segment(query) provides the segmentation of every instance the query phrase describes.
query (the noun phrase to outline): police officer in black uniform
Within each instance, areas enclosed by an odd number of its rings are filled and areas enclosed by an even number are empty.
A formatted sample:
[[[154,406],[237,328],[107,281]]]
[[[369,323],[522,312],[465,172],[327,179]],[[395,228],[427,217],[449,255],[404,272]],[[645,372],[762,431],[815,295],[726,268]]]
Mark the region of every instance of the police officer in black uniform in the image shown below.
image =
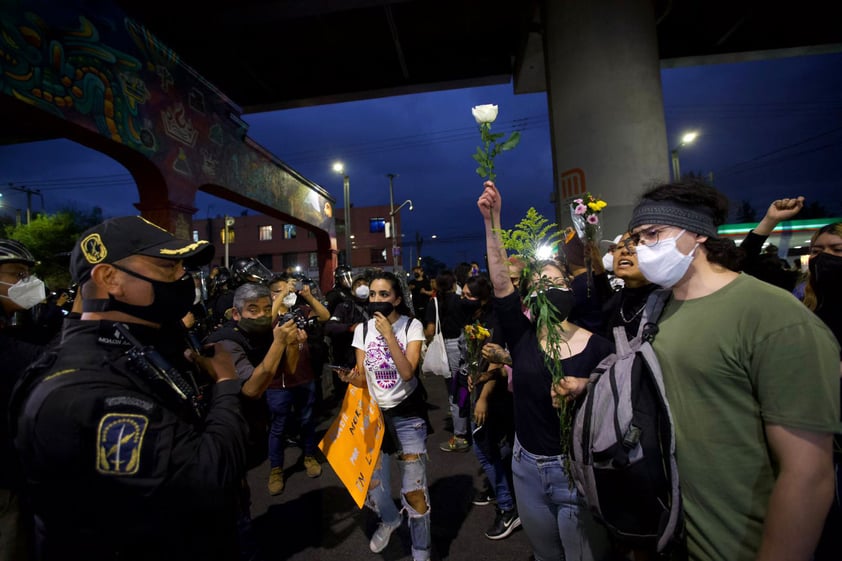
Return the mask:
[[[341,302],[351,300],[353,296],[351,290],[353,279],[352,269],[345,265],[339,265],[334,272],[334,286],[325,294],[326,306],[331,315],[333,314],[336,308]]]
[[[239,402],[240,386],[231,356],[218,345],[210,346],[213,356],[203,356],[179,343],[176,327],[194,299],[194,282],[183,266],[206,264],[214,252],[206,241],[184,242],[139,216],[110,219],[84,233],[71,254],[71,272],[83,298],[82,319],[67,322],[59,348],[28,371],[12,396],[11,409],[17,421],[13,431],[35,510],[38,558],[42,560],[228,560],[237,558],[236,493],[245,471],[247,430]],[[200,370],[206,377],[208,392],[198,392]]]

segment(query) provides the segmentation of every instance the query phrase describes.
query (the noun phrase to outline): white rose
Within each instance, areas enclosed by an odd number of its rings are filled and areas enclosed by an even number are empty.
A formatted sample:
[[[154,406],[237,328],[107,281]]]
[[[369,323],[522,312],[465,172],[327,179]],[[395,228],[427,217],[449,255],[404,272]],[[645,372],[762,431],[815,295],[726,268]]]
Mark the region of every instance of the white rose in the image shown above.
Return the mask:
[[[473,107],[472,110],[472,114],[478,124],[487,123],[491,123],[495,121],[498,113],[498,105],[486,104]]]

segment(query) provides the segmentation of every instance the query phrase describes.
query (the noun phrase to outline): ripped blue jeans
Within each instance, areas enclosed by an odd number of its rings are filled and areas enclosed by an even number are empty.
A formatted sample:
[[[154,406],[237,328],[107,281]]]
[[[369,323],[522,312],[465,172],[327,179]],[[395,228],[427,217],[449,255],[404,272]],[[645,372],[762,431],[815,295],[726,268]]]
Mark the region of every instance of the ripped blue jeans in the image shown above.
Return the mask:
[[[391,495],[391,458],[389,454],[381,454],[372,476],[366,503],[377,513],[382,521],[390,525],[399,521],[403,510],[407,510],[412,544],[413,561],[426,561],[430,558],[431,542],[430,510],[426,471],[426,443],[427,429],[425,421],[419,417],[406,417],[394,416],[386,421],[393,424],[397,436],[399,450],[396,455],[401,476],[401,496],[402,510],[398,510]],[[407,494],[416,491],[422,491],[426,512],[420,513],[412,506],[407,498]],[[412,459],[404,460],[404,456],[416,456]]]

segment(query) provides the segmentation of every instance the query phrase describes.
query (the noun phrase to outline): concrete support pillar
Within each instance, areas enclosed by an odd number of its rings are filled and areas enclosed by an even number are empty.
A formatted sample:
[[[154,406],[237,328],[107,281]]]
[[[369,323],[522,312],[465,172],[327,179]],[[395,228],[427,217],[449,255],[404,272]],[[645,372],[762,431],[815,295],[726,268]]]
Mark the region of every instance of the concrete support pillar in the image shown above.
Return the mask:
[[[604,199],[609,205],[603,212],[603,238],[613,237],[626,229],[632,208],[639,195],[647,186],[669,178],[668,153],[663,107],[655,20],[651,0],[546,0],[543,7],[544,37],[544,52],[553,153],[557,223],[563,226],[571,224],[568,201],[587,191]]]

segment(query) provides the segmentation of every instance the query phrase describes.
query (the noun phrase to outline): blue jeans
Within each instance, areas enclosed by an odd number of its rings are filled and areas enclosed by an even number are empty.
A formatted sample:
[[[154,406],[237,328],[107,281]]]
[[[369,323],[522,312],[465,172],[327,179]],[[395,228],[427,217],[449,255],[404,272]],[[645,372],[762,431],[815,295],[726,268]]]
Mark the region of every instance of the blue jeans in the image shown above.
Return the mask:
[[[386,423],[392,423],[397,435],[399,449],[397,453],[398,465],[402,477],[401,490],[402,509],[408,512],[413,559],[417,561],[428,560],[430,556],[431,544],[430,507],[426,471],[426,441],[427,431],[426,422],[418,417],[396,417],[385,418]],[[382,521],[390,525],[400,521],[401,512],[397,508],[391,495],[390,458],[388,454],[381,453],[372,476],[366,502],[379,516]],[[427,507],[426,513],[419,514],[407,501],[405,494],[422,489]],[[404,455],[417,455],[417,459],[403,460]]]
[[[284,427],[294,405],[298,413],[303,450],[305,457],[315,455],[317,444],[315,436],[315,421],[313,417],[313,410],[316,396],[315,389],[315,380],[301,385],[283,389],[267,389],[266,394],[270,415],[270,426],[268,446],[268,454],[271,467],[284,467]]]
[[[541,456],[532,454],[523,448],[516,437],[514,446],[512,466],[518,511],[523,527],[531,543],[536,561],[599,561],[605,557],[609,549],[609,542],[607,532],[592,516],[584,500],[571,485],[564,471],[562,456]]]
[[[494,489],[497,505],[501,510],[508,511],[515,507],[509,480],[509,475],[510,469],[507,469],[506,463],[511,461],[510,454],[512,449],[507,442],[505,449],[501,449],[499,454],[496,455],[497,459],[493,460],[489,459],[480,445],[475,445],[473,449],[482,468],[486,476]],[[476,430],[476,424],[472,418],[471,423],[472,431]],[[496,447],[496,443],[491,445]]]

